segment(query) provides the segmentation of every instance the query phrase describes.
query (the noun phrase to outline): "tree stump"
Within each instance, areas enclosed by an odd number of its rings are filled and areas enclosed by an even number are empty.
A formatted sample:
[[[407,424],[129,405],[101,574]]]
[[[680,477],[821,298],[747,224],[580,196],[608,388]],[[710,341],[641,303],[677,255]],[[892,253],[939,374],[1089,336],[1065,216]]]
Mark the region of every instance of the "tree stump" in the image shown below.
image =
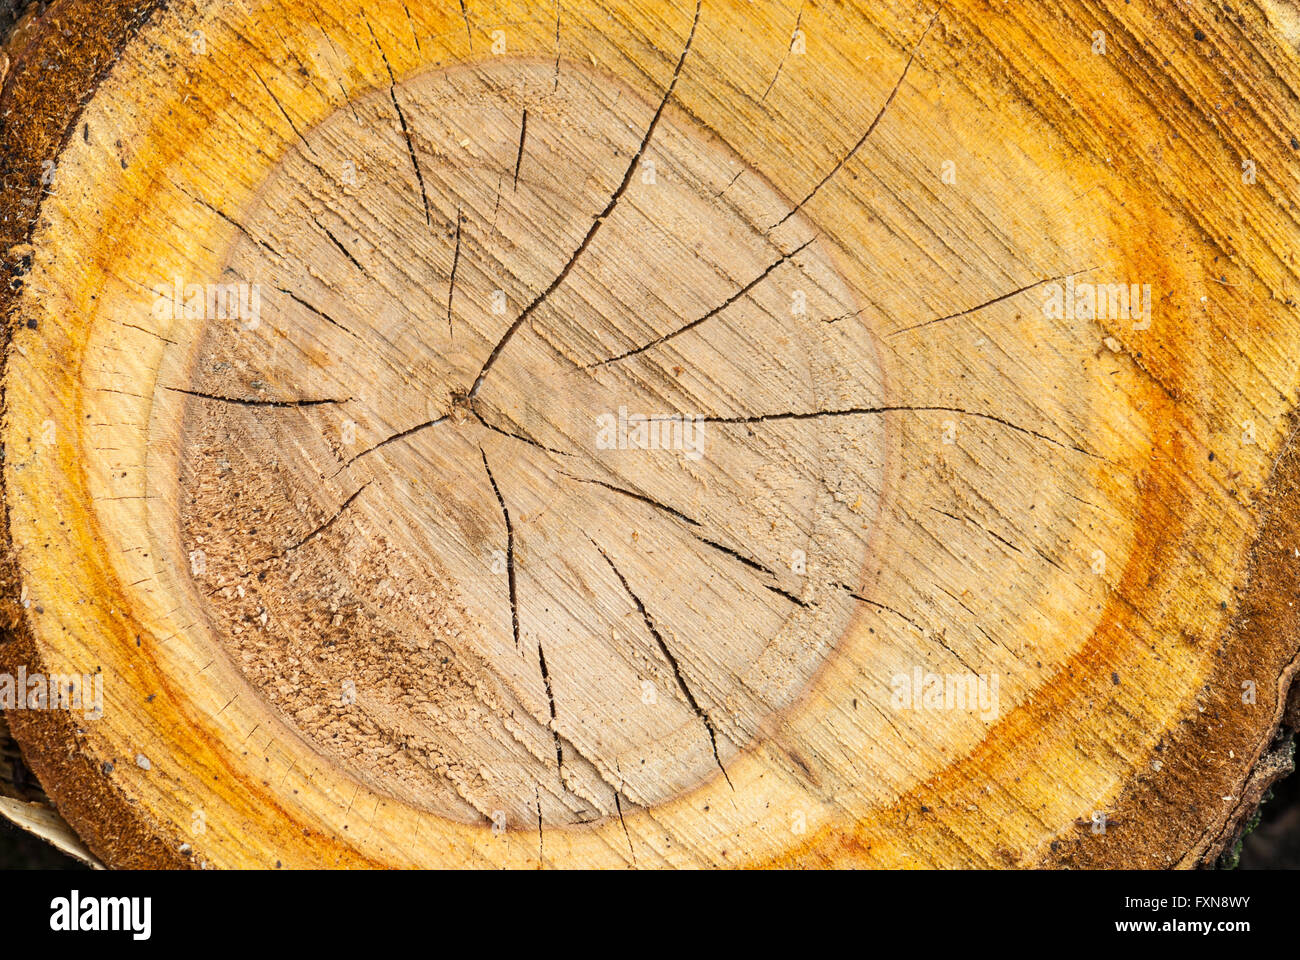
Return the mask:
[[[8,721],[49,796],[99,859],[113,866],[1192,866],[1215,858],[1290,759],[1277,745],[1297,657],[1297,277],[1298,23],[1288,4],[850,3],[620,0],[386,2],[56,0],[20,18],[1,56],[4,190],[3,665],[17,688]]]

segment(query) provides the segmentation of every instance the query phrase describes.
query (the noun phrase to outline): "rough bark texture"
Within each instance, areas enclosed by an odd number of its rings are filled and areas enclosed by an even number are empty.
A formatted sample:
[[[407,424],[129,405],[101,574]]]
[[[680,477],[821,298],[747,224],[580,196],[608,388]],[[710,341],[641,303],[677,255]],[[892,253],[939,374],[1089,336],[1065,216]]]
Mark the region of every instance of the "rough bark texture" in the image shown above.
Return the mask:
[[[1215,859],[1291,760],[1282,722],[1297,660],[1296,276],[1297,10],[1286,4],[845,4],[712,2],[417,5],[296,2],[110,4],[58,0],[21,19],[3,53],[4,455],[3,664],[8,671],[104,676],[103,715],[16,710],[10,724],[58,809],[108,865],[954,865],[1195,866]],[[924,701],[927,677],[985,694],[975,705]],[[1084,310],[1086,284],[1135,299]]]

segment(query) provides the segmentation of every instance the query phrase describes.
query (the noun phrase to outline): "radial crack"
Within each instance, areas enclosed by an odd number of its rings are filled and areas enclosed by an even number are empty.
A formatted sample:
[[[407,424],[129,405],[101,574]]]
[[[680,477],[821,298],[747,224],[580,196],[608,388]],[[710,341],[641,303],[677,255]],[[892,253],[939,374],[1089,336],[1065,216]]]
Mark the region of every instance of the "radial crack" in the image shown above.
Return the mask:
[[[481,415],[475,407],[470,406],[471,412],[481,425],[487,429],[501,435],[518,440],[544,451],[567,457],[572,455],[558,449],[547,446],[525,435],[507,430],[488,421]]]
[[[703,524],[678,510],[645,495],[596,479],[585,479],[561,472],[561,475],[578,482],[596,485],[643,503],[669,515],[693,527],[702,528]],[[779,577],[775,571],[734,549],[724,545],[692,530],[691,535],[704,544],[727,555],[753,570],[779,581]],[[803,599],[777,585],[764,584],[765,588],[804,608],[812,606],[810,602]]]
[[[613,796],[617,812],[624,834],[629,846],[629,850],[634,864],[636,863],[635,850],[624,817],[618,788],[613,788]]]
[[[364,342],[361,337],[348,327],[287,288],[275,287],[278,292],[289,297],[308,311],[361,342]]]
[[[920,632],[924,632],[918,623],[910,617],[891,607],[878,601],[873,600],[862,595],[845,584],[836,582],[832,586],[843,591],[853,599],[880,610],[891,613],[905,621]]]
[[[250,66],[250,70],[257,79],[274,103],[292,130],[296,137],[312,155],[316,156],[315,151],[303,135],[281,102],[255,68]]]
[[[465,0],[459,0],[459,4],[463,19],[470,51],[473,52],[473,43],[471,27],[466,7]]]
[[[921,37],[914,46],[899,77],[890,93],[861,138],[809,192],[806,196],[778,221],[771,229],[775,229],[783,224],[810,202],[816,195],[865,144],[889,108],[902,85],[921,46],[939,16],[940,8],[931,18]]]
[[[887,336],[892,337],[947,321],[964,317],[1017,296],[1042,285],[1053,282],[1058,282],[1076,274],[1068,274],[1059,276],[1047,278],[1031,283],[962,311],[922,322],[890,332]],[[1083,273],[1088,271],[1078,271]]]
[[[720,758],[718,750],[716,729],[709,715],[699,704],[686,681],[677,659],[672,653],[661,634],[654,624],[643,602],[633,590],[626,578],[603,548],[592,539],[593,545],[612,570],[640,614],[648,631],[656,642],[662,654],[669,664],[676,678],[678,685],[686,700],[703,724],[707,732],[715,761],[729,787],[734,787]]]
[[[700,527],[700,523],[685,514],[646,495],[597,479],[582,478],[560,471],[560,475],[577,482],[599,486],[616,493],[639,501],[669,514],[690,525]]]
[[[407,4],[403,1],[402,5],[406,15],[416,47],[417,52],[421,51],[421,47],[420,43],[413,19]]]
[[[178,190],[192,200],[232,226],[254,244],[282,261],[287,259],[282,253],[268,243],[253,236],[249,230],[242,224],[208,201],[186,189],[169,176],[168,181]]]
[[[550,726],[553,736],[556,753],[558,775],[562,785],[564,781],[562,741],[558,731],[558,724],[555,698],[548,668],[546,662],[543,645],[539,635],[538,640],[538,653],[539,669],[543,680],[548,701],[551,722]]]
[[[669,333],[661,336],[645,344],[608,359],[587,365],[585,370],[614,363],[639,354],[688,332],[723,312],[732,305],[747,295],[772,274],[775,270],[808,247],[816,238],[807,241],[791,252],[783,255],[768,266],[765,270],[719,305],[700,317]]]
[[[561,12],[559,0],[556,0],[555,4],[556,22],[555,40],[556,50],[556,55],[553,88],[553,91],[558,91],[558,86],[560,69],[561,53],[560,39],[561,31]]]
[[[958,654],[946,641],[946,636],[942,633],[933,633],[928,636],[937,643],[953,656],[957,661],[971,673],[978,677],[979,673]]]
[[[540,799],[540,791],[539,787],[535,786],[535,797],[539,843],[539,863],[544,861],[544,845],[543,820]]]
[[[371,447],[356,454],[345,462],[345,468],[350,466],[358,460],[374,452],[383,447],[406,438],[421,431],[442,423],[449,419],[448,416],[444,415],[393,434]]]
[[[977,522],[969,516],[961,517],[935,507],[931,506],[931,510],[942,515],[958,522],[967,522],[981,530],[989,536],[1013,551],[1017,553],[1024,553],[1020,549],[1008,540],[998,534],[994,531]]]
[[[521,634],[517,592],[517,585],[514,547],[515,543],[514,528],[505,499],[492,472],[485,452],[480,447],[480,453],[491,488],[501,509],[507,534],[506,567],[513,637],[517,651],[521,649]],[[563,748],[558,726],[556,703],[550,674],[546,661],[540,634],[537,639],[539,672],[543,681],[549,707],[550,725],[556,753],[558,775],[562,785],[564,780],[563,769]]]
[[[499,340],[485,361],[468,394],[471,399],[477,396],[489,371],[506,346],[527,319],[563,282],[611,214],[629,186],[642,156],[649,143],[674,92],[695,37],[700,18],[702,0],[697,0],[694,16],[690,32],[667,89],[649,124],[638,148],[632,157],[623,177],[605,208],[596,216],[584,237],[552,282],[525,307]]]
[[[456,278],[461,251],[461,219],[462,213],[459,207],[457,211],[454,255],[450,274],[446,318],[450,336],[454,336],[452,311]]]
[[[429,201],[421,169],[404,113],[397,98],[395,77],[388,59],[373,30],[367,17],[363,14],[368,29],[384,64],[390,79],[389,89],[390,99],[395,109],[417,180],[422,200],[427,225],[432,226],[432,219]]]
[[[423,176],[406,120],[395,93],[395,88],[390,85],[390,97],[395,108],[418,183],[427,225],[432,225],[431,211]]]
[[[517,193],[520,171],[525,149],[528,121],[528,111],[525,107],[522,114],[521,128],[516,161],[514,169],[513,180],[513,189]]]
[[[249,399],[211,394],[195,390],[166,386],[166,390],[202,399],[250,407],[292,408],[338,404],[350,402],[354,398],[334,399],[282,400],[268,399]]]
[[[299,549],[328,530],[358,498],[373,481],[367,481],[344,501],[334,514],[295,544],[287,548],[277,556],[282,558],[292,552]]]
[[[507,506],[489,465],[485,452],[480,449],[483,462],[491,487],[502,511],[507,536],[506,559],[509,599],[511,611],[513,639],[517,650],[521,648],[520,637],[520,627],[517,600],[517,587],[514,554],[514,529]]]
[[[892,728],[900,740],[904,740],[902,732],[890,717],[873,702],[869,698],[865,702]]]
[[[790,45],[783,56],[770,82],[761,97],[759,103],[763,104],[779,78],[797,39],[800,28],[806,0],[802,0],[796,19],[795,27],[792,33]]]
[[[725,554],[740,562],[751,569],[764,574],[775,580],[780,580],[775,571],[734,549],[696,533],[692,533],[696,539],[708,546]],[[766,589],[783,597],[801,607],[808,608],[814,605],[809,601],[805,600],[777,585],[765,584]]]
[[[358,126],[363,125],[359,115],[356,110],[349,93],[343,83],[336,66],[335,71],[335,78],[341,92]],[[325,29],[314,9],[310,11],[321,33],[326,39],[334,53],[336,61],[341,62],[342,59],[338,48],[330,35]]]
[[[156,332],[139,325],[120,320],[116,320],[118,324],[126,328],[133,329],[151,336],[163,342],[173,345],[177,345],[178,341],[170,339]]]
[[[795,421],[831,417],[886,414],[896,412],[944,412],[981,419],[997,423],[1012,430],[1047,442],[1064,449],[1069,449],[1093,458],[1102,459],[1099,455],[1079,446],[1058,440],[1048,435],[1018,425],[995,415],[946,406],[904,405],[852,408],[805,412],[790,412],[734,417],[708,416],[701,418],[700,422],[722,424],[750,424],[774,421]]]
[[[364,274],[368,275],[367,271],[347,247],[323,224],[316,221],[329,240],[343,255],[348,260],[359,270]]]
[[[498,184],[496,190],[491,229],[489,233],[495,236],[497,228],[497,218],[499,210],[504,174],[498,175]]]

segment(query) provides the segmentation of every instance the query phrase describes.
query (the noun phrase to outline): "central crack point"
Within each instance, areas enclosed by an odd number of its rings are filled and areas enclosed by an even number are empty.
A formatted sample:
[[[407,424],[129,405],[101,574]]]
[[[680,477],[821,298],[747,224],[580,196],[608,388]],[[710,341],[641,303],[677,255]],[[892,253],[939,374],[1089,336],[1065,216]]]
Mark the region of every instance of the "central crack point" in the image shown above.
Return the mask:
[[[453,391],[450,396],[451,406],[448,415],[455,424],[462,424],[466,422],[472,417],[478,417],[474,408],[474,399],[465,391]]]

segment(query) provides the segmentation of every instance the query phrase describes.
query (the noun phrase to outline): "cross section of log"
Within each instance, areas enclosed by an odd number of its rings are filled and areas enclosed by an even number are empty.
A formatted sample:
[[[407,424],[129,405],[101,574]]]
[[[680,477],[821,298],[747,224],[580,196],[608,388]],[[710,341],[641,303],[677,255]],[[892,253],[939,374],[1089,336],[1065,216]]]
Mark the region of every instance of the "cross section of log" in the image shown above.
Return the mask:
[[[109,866],[1197,865],[1216,858],[1289,758],[1276,748],[1297,659],[1297,289],[1298,17],[1290,5],[771,2],[211,0],[135,3],[57,0],[20,18],[0,56],[3,273],[3,542],[0,706],[57,809]]]

